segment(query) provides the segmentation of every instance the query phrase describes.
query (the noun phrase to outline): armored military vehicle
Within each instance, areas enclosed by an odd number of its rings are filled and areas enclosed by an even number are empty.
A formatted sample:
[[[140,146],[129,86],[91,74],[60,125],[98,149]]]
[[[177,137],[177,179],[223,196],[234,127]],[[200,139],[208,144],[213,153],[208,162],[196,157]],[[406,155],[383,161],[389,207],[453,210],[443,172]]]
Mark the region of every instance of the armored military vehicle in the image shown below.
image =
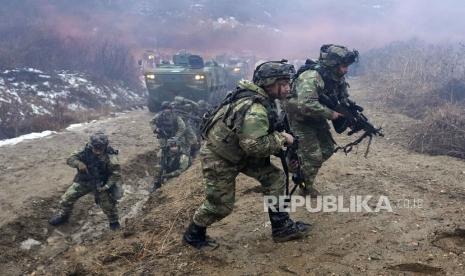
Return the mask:
[[[229,58],[225,64],[226,65],[224,65],[228,75],[228,87],[233,88],[237,85],[238,81],[242,79],[249,79],[249,65],[246,60],[238,58]]]
[[[186,53],[179,53],[174,55],[172,61],[164,61],[157,65],[156,68],[151,68],[145,71],[145,80],[148,91],[148,106],[150,111],[155,112],[159,110],[162,101],[169,101],[173,100],[175,96],[181,96],[196,101],[201,99],[213,102],[222,97],[226,94],[227,86],[227,76],[224,68],[214,61],[210,61],[204,62],[203,58],[197,55]]]

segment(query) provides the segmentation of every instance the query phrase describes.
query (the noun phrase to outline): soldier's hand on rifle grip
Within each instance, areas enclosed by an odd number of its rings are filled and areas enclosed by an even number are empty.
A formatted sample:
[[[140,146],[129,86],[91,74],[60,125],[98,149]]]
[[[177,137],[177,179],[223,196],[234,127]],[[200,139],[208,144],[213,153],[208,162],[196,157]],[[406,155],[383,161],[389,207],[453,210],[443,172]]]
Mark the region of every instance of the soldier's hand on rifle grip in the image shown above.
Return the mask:
[[[108,190],[110,187],[107,185],[103,185],[105,186],[99,187],[97,189],[98,192],[102,192]]]
[[[339,117],[343,117],[343,114],[339,113],[340,112],[333,111],[331,120],[335,120],[339,118]]]
[[[292,145],[294,142],[294,137],[290,134],[285,132],[281,132],[281,134],[285,137],[286,141],[286,145]]]
[[[78,164],[78,169],[79,171],[84,173],[88,173],[87,167],[84,163],[80,162]]]
[[[298,160],[289,160],[288,164],[289,168],[289,171],[293,173],[297,172],[299,169],[300,165]]]

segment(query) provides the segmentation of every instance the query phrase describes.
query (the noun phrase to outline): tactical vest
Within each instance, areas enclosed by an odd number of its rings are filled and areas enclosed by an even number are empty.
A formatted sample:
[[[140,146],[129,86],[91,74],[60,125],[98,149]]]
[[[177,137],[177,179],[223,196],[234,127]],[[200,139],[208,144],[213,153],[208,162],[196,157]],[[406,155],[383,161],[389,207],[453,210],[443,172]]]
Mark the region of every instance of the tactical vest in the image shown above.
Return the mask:
[[[113,172],[110,169],[110,163],[109,159],[108,154],[118,154],[118,151],[113,149],[112,147],[108,146],[105,153],[104,159],[100,158],[92,152],[91,146],[86,145],[85,149],[81,152],[79,157],[80,161],[84,163],[87,167],[88,173],[83,173],[79,171],[74,180],[78,182],[99,181],[106,183]]]
[[[233,163],[237,163],[247,155],[241,148],[239,144],[239,138],[237,134],[241,128],[247,112],[253,104],[258,103],[264,106],[267,110],[269,125],[268,133],[273,132],[277,121],[277,115],[273,107],[274,103],[269,99],[253,91],[238,88],[238,89],[228,95],[224,101],[211,113],[205,119],[202,128],[202,137],[207,140],[206,146],[212,151],[223,158]],[[241,104],[243,105],[236,111],[233,110]]]
[[[175,136],[176,132],[178,128],[177,120],[177,116],[173,111],[169,110],[165,110],[160,112],[155,121],[155,126],[161,130],[161,131],[160,135],[164,137],[161,138],[169,138]]]

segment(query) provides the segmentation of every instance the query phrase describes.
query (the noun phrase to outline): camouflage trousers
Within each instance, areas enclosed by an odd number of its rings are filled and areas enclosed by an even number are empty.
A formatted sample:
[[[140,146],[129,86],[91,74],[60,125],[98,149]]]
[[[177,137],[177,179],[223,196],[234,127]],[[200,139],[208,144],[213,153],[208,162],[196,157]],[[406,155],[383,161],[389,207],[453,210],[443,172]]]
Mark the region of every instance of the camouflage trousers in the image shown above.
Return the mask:
[[[259,181],[262,187],[263,195],[278,196],[283,195],[285,186],[284,173],[279,169],[270,163],[269,158],[250,158],[240,165],[234,164],[220,157],[209,150],[206,146],[202,146],[200,153],[205,191],[206,197],[204,201],[194,214],[193,220],[197,225],[206,227],[217,221],[221,220],[232,212],[235,201],[235,179],[239,173],[243,173]]]
[[[66,215],[70,215],[72,211],[74,204],[77,200],[83,196],[93,192],[93,189],[90,183],[85,182],[81,183],[74,182],[67,190],[62,196],[60,202],[61,212]],[[114,222],[118,222],[118,213],[116,205],[117,201],[111,197],[109,192],[106,191],[99,193],[99,205],[102,209],[105,214],[108,218],[110,223]]]
[[[186,152],[184,152],[188,155],[191,155],[191,152],[197,152],[200,147],[199,142],[199,138],[196,132],[192,126],[192,125],[188,124],[190,125],[186,125],[186,130],[185,137],[186,145],[183,147],[189,150]]]
[[[334,152],[335,146],[328,123],[324,121],[324,125],[315,127],[303,126],[296,126],[297,132],[296,132],[299,137],[299,148],[298,152],[302,162],[301,164],[304,174],[304,179],[305,187],[308,188],[313,186],[318,172],[324,162],[330,158]]]

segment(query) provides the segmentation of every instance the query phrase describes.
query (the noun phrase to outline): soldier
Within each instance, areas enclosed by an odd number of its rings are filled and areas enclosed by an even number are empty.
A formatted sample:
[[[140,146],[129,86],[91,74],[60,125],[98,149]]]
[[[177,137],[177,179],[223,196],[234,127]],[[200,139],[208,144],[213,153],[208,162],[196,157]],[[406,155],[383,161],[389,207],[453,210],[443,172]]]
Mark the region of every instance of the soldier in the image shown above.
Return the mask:
[[[322,94],[339,99],[341,101],[348,100],[349,96],[347,90],[348,84],[344,77],[348,70],[349,65],[358,60],[358,53],[356,50],[350,51],[345,47],[331,44],[321,46],[320,56],[318,61],[307,67],[304,66],[300,68],[293,83],[293,90],[288,103],[288,108],[291,118],[293,127],[300,138],[299,153],[302,160],[302,167],[304,174],[304,186],[300,187],[301,195],[307,195],[316,196],[320,193],[314,188],[314,182],[318,171],[324,162],[330,158],[334,151],[335,143],[331,135],[329,126],[326,120],[335,120],[343,115],[331,109],[319,102],[319,96]]]
[[[190,156],[195,157],[200,147],[200,139],[199,132],[201,117],[198,117],[197,114],[198,107],[196,102],[187,99],[180,96],[176,96],[174,100],[171,104],[174,109],[183,119],[186,123],[186,140],[186,148],[190,149],[188,153]]]
[[[186,124],[182,118],[177,114],[173,110],[172,106],[169,101],[164,101],[161,106],[162,110],[156,114],[150,122],[152,129],[153,133],[157,136],[160,148],[157,154],[158,164],[162,163],[163,156],[166,152],[167,146],[167,140],[173,137],[180,141],[181,145],[185,145]],[[152,190],[156,190],[159,186],[158,180],[155,180]],[[185,146],[181,149],[187,153],[191,150]],[[154,175],[158,175],[156,171]]]
[[[83,150],[72,154],[66,161],[69,166],[77,169],[77,173],[72,184],[62,196],[59,204],[60,208],[59,212],[52,217],[48,222],[52,225],[59,225],[67,222],[72,211],[74,203],[81,197],[93,191],[95,197],[95,201],[103,210],[109,220],[109,225],[111,230],[116,230],[120,228],[118,219],[117,202],[122,196],[120,167],[117,156],[118,151],[109,146],[109,141],[107,136],[102,132],[97,132],[91,136],[89,141]]]
[[[197,111],[198,116],[202,119],[203,118],[205,113],[206,113],[211,109],[211,105],[204,100],[199,100],[197,103],[198,108]]]
[[[245,80],[241,81],[236,91],[230,94],[213,113],[205,126],[203,133],[206,138],[206,143],[201,147],[200,156],[205,187],[206,199],[196,212],[183,237],[184,242],[198,249],[205,248],[214,248],[218,245],[206,235],[206,228],[213,223],[222,219],[232,212],[235,200],[235,178],[241,172],[260,181],[264,195],[279,197],[284,193],[285,180],[283,171],[271,164],[270,156],[279,153],[285,146],[293,143],[293,136],[287,133],[275,131],[276,112],[274,99],[284,99],[290,91],[290,75],[294,70],[293,66],[282,62],[267,62],[256,68],[254,74],[253,83]],[[308,224],[292,221],[287,213],[269,209],[269,213],[272,229],[272,237],[275,242],[281,242],[304,237],[310,229]]]
[[[157,183],[156,188],[162,187],[160,185],[168,179],[179,176],[181,173],[188,169],[191,164],[190,157],[184,153],[181,149],[181,145],[178,139],[174,138],[167,139],[167,145],[166,154],[164,154],[160,164],[156,166]]]

